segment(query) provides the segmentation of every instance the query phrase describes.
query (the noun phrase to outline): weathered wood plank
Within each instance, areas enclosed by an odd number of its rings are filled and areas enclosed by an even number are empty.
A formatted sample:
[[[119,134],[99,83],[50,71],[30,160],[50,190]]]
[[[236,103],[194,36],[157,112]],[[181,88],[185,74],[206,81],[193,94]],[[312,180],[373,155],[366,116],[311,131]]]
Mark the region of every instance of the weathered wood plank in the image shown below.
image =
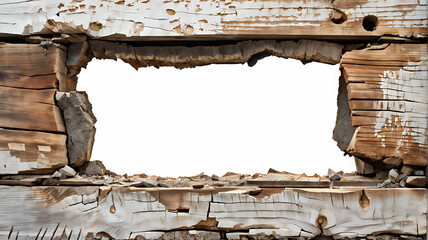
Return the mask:
[[[0,43],[0,55],[2,56],[0,59],[0,72],[7,74],[14,75],[19,77],[24,76],[40,76],[56,74],[58,66],[56,66],[61,49],[58,45],[47,45],[45,48],[40,45],[32,44],[10,44]]]
[[[58,89],[58,80],[55,74],[44,75],[38,76],[29,76],[19,75],[8,73],[0,72],[0,86],[9,87],[29,89]]]
[[[65,132],[65,128],[61,112],[55,104],[54,98],[56,89],[46,89],[38,90],[4,87],[0,87],[0,127],[7,128],[12,128],[28,130],[33,130],[53,132]]]
[[[54,132],[65,133],[65,129],[62,114],[55,102],[55,93],[58,88],[58,76],[65,76],[66,71],[64,62],[65,60],[64,49],[56,45],[46,45],[44,49],[41,45],[21,44],[0,44],[0,101],[0,162],[1,167],[0,174],[37,173],[52,172],[55,168],[67,165],[67,154],[65,146],[66,134],[53,134]]]
[[[22,174],[27,173],[34,174],[48,172],[53,172],[57,168],[64,166],[68,163],[66,148],[66,135],[40,132],[34,131],[27,131],[4,129],[0,128],[0,174]]]
[[[347,150],[352,155],[366,159],[381,160],[386,157],[393,156],[402,158],[405,164],[419,166],[427,165],[428,127],[428,77],[427,58],[428,50],[426,44],[390,44],[386,48],[378,50],[356,50],[344,54],[341,64],[344,77],[347,83],[349,106],[351,110],[352,125],[357,128]]]
[[[65,236],[75,239],[80,232],[82,238],[89,234],[104,234],[119,239],[129,239],[148,232],[170,231],[174,229],[189,230],[194,229],[216,231],[240,230],[254,232],[258,229],[276,229],[281,237],[313,237],[320,234],[337,238],[350,237],[363,237],[372,234],[387,233],[421,235],[426,234],[427,189],[286,189],[282,188],[262,189],[259,195],[251,196],[246,193],[253,188],[242,187],[226,189],[206,188],[198,190],[188,188],[174,189],[111,187],[21,187],[0,186],[0,196],[2,200],[0,207],[0,237],[8,236],[13,225],[12,233],[35,238],[39,231],[46,232],[45,237],[60,236],[66,225]]]
[[[55,105],[55,101],[54,96],[57,89],[43,89],[37,90],[21,88],[9,87],[4,87],[0,86],[0,102],[8,102],[18,104],[24,104],[22,105],[33,103],[40,103],[50,105]]]
[[[55,91],[58,86],[58,77],[66,75],[64,49],[56,45],[46,45],[45,48],[40,45],[22,44],[0,44],[0,86],[0,127],[53,132],[66,132],[60,111],[55,105]]]
[[[5,86],[21,88],[43,89],[48,88],[58,88],[60,81],[65,89],[67,85],[66,77],[67,73],[67,69],[65,65],[65,61],[67,56],[65,47],[57,44],[53,44],[50,42],[43,45],[31,44],[10,44],[0,43],[0,54],[3,58],[0,58],[0,86]]]
[[[0,5],[0,14],[2,21],[0,28],[0,33],[22,35],[50,33],[87,33],[94,37],[102,37],[110,39],[123,40],[131,37],[135,40],[142,39],[176,39],[180,37],[206,39],[258,37],[276,37],[285,36],[298,38],[308,36],[313,38],[342,39],[376,37],[384,35],[389,35],[411,37],[426,37],[427,18],[426,11],[426,3],[414,0],[396,1],[392,0],[356,1],[338,0],[334,1],[326,0],[311,1],[295,0],[291,1],[281,0],[253,1],[162,1],[164,2],[130,0],[114,1],[92,0],[75,1],[71,0],[39,2],[31,0],[27,1],[7,0]],[[373,19],[363,19],[371,14]]]

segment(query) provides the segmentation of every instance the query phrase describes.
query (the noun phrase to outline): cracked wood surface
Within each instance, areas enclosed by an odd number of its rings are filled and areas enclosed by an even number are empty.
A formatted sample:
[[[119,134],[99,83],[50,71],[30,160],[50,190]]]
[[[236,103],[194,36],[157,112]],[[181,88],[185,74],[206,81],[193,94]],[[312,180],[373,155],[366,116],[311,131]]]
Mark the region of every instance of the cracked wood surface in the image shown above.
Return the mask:
[[[67,164],[67,154],[65,146],[66,139],[64,122],[61,111],[56,105],[54,97],[59,84],[59,79],[64,78],[67,72],[65,68],[65,51],[60,46],[54,45],[45,48],[39,45],[21,44],[0,44],[0,164],[0,174],[35,173],[51,172],[57,168]]]
[[[180,1],[102,0],[71,0],[55,1],[51,0],[37,1],[6,0],[0,3],[0,36],[63,33],[70,34],[83,33],[96,38],[107,38],[111,40],[118,40],[177,39],[206,38],[210,39],[272,37],[277,38],[283,36],[298,38],[307,37],[322,39],[346,39],[370,37],[378,37],[384,35],[421,38],[427,36],[427,0],[405,0],[401,1],[391,0],[360,0],[356,1],[340,0],[333,1],[329,0],[306,1],[302,0],[289,0],[239,1],[235,0],[217,1],[212,0],[206,1]],[[365,16],[377,16],[377,23],[373,32],[363,28],[362,24]]]
[[[428,129],[428,67],[427,59],[428,51],[426,44],[391,44],[384,49],[378,50],[356,50],[346,53],[341,61],[342,73],[347,83],[349,105],[351,110],[352,125],[357,128],[347,150],[350,154],[373,161],[380,160],[390,156],[402,157],[404,164],[424,167],[427,163]]]
[[[56,168],[58,168],[68,164],[66,145],[66,135],[40,132],[36,131],[27,131],[12,129],[6,129],[0,128],[0,174],[33,174],[53,172]]]
[[[41,45],[19,44],[0,44],[0,85],[0,127],[7,128],[13,128],[25,130],[34,130],[50,132],[60,132],[64,133],[65,129],[60,110],[55,104],[54,96],[58,85],[57,75],[62,74],[66,74],[66,70],[61,73],[57,63],[63,56],[63,50],[55,46],[50,47],[46,51]]]
[[[151,232],[194,229],[216,231],[240,230],[245,231],[260,229],[278,229],[282,237],[313,237],[320,234],[337,237],[361,237],[371,234],[388,233],[418,235],[426,234],[427,189],[286,189],[282,188],[264,189],[255,197],[246,193],[255,188],[244,187],[192,189],[188,188],[169,189],[161,188],[105,187],[18,187],[0,186],[2,202],[0,206],[0,236],[16,235],[33,238],[41,232],[47,237],[54,235],[60,236],[61,232],[73,240],[79,235],[84,236],[103,232],[116,239],[126,239],[144,235]]]

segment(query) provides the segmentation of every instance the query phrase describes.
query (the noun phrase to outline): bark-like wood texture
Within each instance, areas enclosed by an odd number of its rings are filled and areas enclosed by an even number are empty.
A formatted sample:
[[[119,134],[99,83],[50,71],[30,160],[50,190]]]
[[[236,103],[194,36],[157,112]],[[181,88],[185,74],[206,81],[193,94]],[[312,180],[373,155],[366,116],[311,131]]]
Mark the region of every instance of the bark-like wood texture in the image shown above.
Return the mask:
[[[2,203],[0,207],[0,235],[4,238],[10,234],[13,238],[17,235],[33,239],[38,235],[51,240],[53,235],[58,237],[65,233],[67,239],[76,239],[79,234],[81,238],[89,234],[124,239],[134,238],[138,235],[148,237],[153,233],[171,230],[182,230],[237,231],[245,232],[257,230],[274,233],[281,237],[313,237],[321,234],[338,238],[364,236],[387,232],[401,234],[421,235],[426,234],[427,189],[286,189],[282,188],[264,189],[256,196],[248,195],[252,188],[244,187],[236,188],[206,188],[197,190],[189,188],[167,189],[157,188],[107,187],[22,187],[0,186]]]
[[[97,38],[102,37],[119,40],[131,37],[135,39],[167,39],[173,37],[177,39],[184,36],[188,38],[194,37],[211,39],[223,36],[246,37],[277,37],[286,36],[320,38],[337,38],[346,39],[390,35],[421,38],[427,35],[427,10],[426,1],[410,0],[397,1],[393,0],[376,0],[372,1],[364,0],[351,1],[345,0],[320,0],[314,1],[292,0],[240,1],[229,0],[221,1],[183,1],[160,1],[122,0],[109,1],[101,0],[83,0],[43,1],[42,5],[40,1],[4,0],[0,6],[0,15],[2,20],[0,26],[0,33],[21,35],[63,33],[71,34],[84,33]]]
[[[67,164],[67,160],[65,144],[66,134],[62,114],[55,102],[55,93],[59,84],[59,79],[63,78],[67,72],[64,62],[65,58],[65,51],[62,47],[55,45],[43,47],[39,45],[21,44],[0,44],[0,154],[0,174],[35,173],[50,171]]]
[[[352,118],[352,124],[356,129],[347,150],[351,154],[361,158],[377,161],[392,156],[401,158],[405,165],[425,166],[427,162],[428,130],[428,77],[427,60],[428,52],[426,44],[391,44],[382,49],[374,49],[356,50],[349,52],[344,55],[341,63],[342,73],[347,83],[349,105],[351,110]]]
[[[289,41],[259,40],[261,41],[244,41],[233,44],[218,45],[212,46],[196,46],[192,47],[182,46],[168,46],[158,47],[148,46],[134,47],[128,44],[122,44],[96,40],[94,41],[89,41],[90,49],[90,54],[99,59],[121,59],[130,64],[135,68],[153,66],[157,67],[166,66],[172,66],[179,68],[193,67],[214,64],[227,64],[247,63],[251,66],[257,63],[258,60],[271,55],[284,58],[291,58],[300,60],[304,62],[316,61],[331,64],[336,64],[340,62],[344,45],[320,41],[309,40]]]
[[[58,105],[63,112],[68,137],[67,142],[68,158],[70,166],[79,166],[90,160],[95,134],[95,128],[94,126],[96,119],[92,112],[92,107],[85,92],[57,92],[56,98]]]

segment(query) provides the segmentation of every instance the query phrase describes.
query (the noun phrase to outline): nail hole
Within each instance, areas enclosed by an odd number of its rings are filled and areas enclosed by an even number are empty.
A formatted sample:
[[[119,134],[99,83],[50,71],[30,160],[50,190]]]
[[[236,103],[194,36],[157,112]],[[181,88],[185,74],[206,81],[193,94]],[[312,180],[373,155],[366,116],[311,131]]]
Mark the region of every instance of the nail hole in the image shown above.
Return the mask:
[[[336,24],[340,24],[344,23],[347,19],[347,18],[346,14],[342,11],[337,9],[333,9],[331,13],[330,14],[330,18],[332,22]]]
[[[113,215],[116,211],[116,209],[114,205],[113,204],[110,208],[110,211]]]
[[[174,213],[189,213],[190,209],[186,208],[178,208],[176,209],[170,209],[167,211]]]
[[[378,17],[377,17],[373,15],[369,15],[365,17],[364,17],[362,25],[363,25],[363,28],[367,31],[371,31],[369,32],[376,30],[376,28],[378,25]]]
[[[166,9],[167,14],[170,15],[175,15],[176,11],[175,13],[175,10],[171,9]]]
[[[182,209],[177,209],[177,212],[185,213],[189,213],[189,209],[187,208],[180,208]]]
[[[316,220],[316,226],[321,229],[323,229],[327,226],[328,222],[327,217],[321,214],[320,213]]]

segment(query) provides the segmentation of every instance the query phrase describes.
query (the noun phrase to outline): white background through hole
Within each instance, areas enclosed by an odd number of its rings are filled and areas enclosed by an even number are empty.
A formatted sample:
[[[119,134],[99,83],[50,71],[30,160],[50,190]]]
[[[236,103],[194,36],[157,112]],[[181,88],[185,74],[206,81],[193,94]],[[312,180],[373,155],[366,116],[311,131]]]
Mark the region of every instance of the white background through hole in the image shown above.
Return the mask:
[[[200,173],[221,175],[229,171],[253,174],[257,172],[266,173],[269,168],[297,173],[326,175],[328,168],[350,172],[355,170],[353,158],[343,156],[332,137],[332,132],[336,121],[338,79],[340,75],[339,66],[314,63],[303,65],[300,61],[270,57],[260,61],[253,68],[246,65],[213,65],[181,70],[170,67],[156,68],[142,68],[137,71],[123,61],[103,60],[92,60],[79,75],[78,91],[87,91],[98,121],[92,160],[102,160],[108,169],[121,174],[126,173],[130,174],[141,173],[172,177],[196,175]]]

